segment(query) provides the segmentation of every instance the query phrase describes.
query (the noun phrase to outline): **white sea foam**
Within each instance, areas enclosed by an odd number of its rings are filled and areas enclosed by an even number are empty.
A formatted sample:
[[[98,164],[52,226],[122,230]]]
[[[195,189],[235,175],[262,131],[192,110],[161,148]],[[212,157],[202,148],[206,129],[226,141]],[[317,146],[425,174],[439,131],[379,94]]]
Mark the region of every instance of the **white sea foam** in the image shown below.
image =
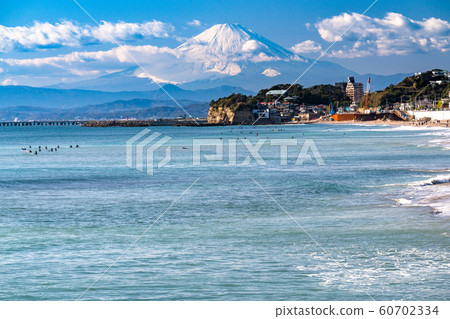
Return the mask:
[[[434,140],[429,142],[430,144],[434,146],[441,147],[447,150],[450,150],[450,140],[446,139],[443,139],[439,140]]]
[[[450,174],[446,174],[448,175],[440,175],[430,178],[426,180],[415,182],[410,184],[410,185],[415,186],[424,186],[441,184],[450,183]]]
[[[370,127],[390,127],[390,125],[386,124],[371,124],[355,123],[352,123],[348,125],[352,125],[357,126]]]
[[[401,199],[397,199],[397,202],[402,205],[404,205],[411,204],[412,202],[411,200],[403,198],[399,198]]]
[[[436,132],[432,132],[422,133],[419,135],[424,136],[445,136],[450,137],[450,130],[448,129],[442,129]]]
[[[405,183],[395,183],[393,184],[385,184],[381,186],[384,187],[394,187],[403,186],[407,186],[411,184]],[[377,187],[379,186],[374,186]]]
[[[427,146],[437,147],[441,147],[445,149],[450,149],[450,130],[445,128],[438,131],[433,132],[429,132],[420,134],[422,136],[433,136],[438,137],[440,138],[436,138],[429,141],[428,142]]]
[[[436,212],[443,216],[450,216],[450,174],[445,175],[441,174],[428,179],[416,182],[410,183],[407,185],[401,197],[397,198],[396,202],[401,205],[410,206],[418,206],[431,207]]]
[[[431,127],[411,126],[405,126],[401,125],[403,126],[391,126],[384,128],[376,129],[379,131],[439,131],[446,130],[448,133],[448,129],[440,127]]]
[[[407,290],[402,290],[402,295],[411,294],[419,285],[423,285],[427,280],[431,274],[445,273],[448,267],[446,263],[449,253],[440,249],[435,247],[423,248],[407,248],[403,249],[386,247],[373,250],[358,251],[355,249],[351,251],[335,252],[331,253],[339,263],[337,266],[326,254],[319,255],[317,259],[319,262],[308,268],[309,273],[305,276],[322,281],[318,284],[325,287],[335,287],[339,289],[348,289],[350,283],[352,290],[364,294],[364,290],[372,294],[385,293],[386,286],[383,283],[395,284],[400,285],[407,284]],[[433,290],[428,290],[426,294],[432,294]],[[345,268],[345,274],[341,271]],[[425,289],[421,292],[425,295]]]
[[[355,131],[378,132],[399,132],[404,131],[423,132],[427,132],[419,135],[426,135],[431,134],[434,132],[450,133],[450,131],[448,128],[438,127],[411,126],[407,126],[399,125],[401,126],[389,125],[375,125],[353,124],[348,124],[353,127],[348,129],[344,129],[341,131]]]

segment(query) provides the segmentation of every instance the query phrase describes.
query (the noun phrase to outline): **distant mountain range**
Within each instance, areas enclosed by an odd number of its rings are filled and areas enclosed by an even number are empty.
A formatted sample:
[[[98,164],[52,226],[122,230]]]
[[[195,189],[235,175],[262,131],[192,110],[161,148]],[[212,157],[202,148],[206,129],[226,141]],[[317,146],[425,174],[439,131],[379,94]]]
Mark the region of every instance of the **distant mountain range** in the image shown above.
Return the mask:
[[[183,109],[173,102],[160,100],[133,99],[131,100],[121,100],[95,105],[91,105],[68,109],[61,109],[37,107],[25,106],[19,106],[4,108],[0,110],[0,121],[12,121],[16,118],[22,121],[43,120],[99,120],[135,118],[143,119],[174,118],[185,116],[189,117],[185,112],[189,113],[192,117],[206,117],[209,107],[209,103],[203,102],[204,103],[185,100],[177,101],[182,105]]]
[[[171,84],[167,84],[161,89],[149,91],[135,91],[113,92],[94,91],[90,90],[37,88],[24,86],[0,86],[0,121],[11,121],[16,118],[20,120],[100,119],[107,119],[132,117],[141,118],[170,118],[187,115],[174,101],[169,98],[168,93],[193,117],[205,117],[208,110],[209,101],[235,93],[254,94],[254,92],[235,87],[225,86],[201,90],[185,90]]]
[[[0,108],[26,105],[27,106],[62,109],[66,109],[94,104],[98,104],[120,100],[142,99],[171,101],[170,97],[161,89],[149,91],[133,91],[111,92],[71,89],[59,89],[39,88],[23,86],[0,86]],[[234,93],[253,94],[254,92],[237,87],[224,86],[207,89],[193,90],[185,90],[173,85],[168,84],[162,88],[177,100],[204,101],[208,101]]]

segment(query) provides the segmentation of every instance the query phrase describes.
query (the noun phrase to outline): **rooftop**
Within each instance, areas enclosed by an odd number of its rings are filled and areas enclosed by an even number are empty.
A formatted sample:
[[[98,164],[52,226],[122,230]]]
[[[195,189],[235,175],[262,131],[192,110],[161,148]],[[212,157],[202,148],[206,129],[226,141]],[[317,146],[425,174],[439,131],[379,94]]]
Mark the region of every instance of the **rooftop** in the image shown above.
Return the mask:
[[[270,90],[265,94],[268,95],[282,95],[288,90]]]

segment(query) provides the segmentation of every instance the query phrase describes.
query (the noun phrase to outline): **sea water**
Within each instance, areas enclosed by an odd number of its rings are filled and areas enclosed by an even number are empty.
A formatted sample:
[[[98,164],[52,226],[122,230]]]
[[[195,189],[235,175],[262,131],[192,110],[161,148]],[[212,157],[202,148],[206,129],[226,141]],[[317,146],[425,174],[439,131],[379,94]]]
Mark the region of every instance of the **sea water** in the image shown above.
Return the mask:
[[[22,127],[0,127],[0,300],[188,300],[372,300],[449,300],[450,213],[449,188],[450,169],[449,130],[442,128],[428,128],[354,125],[287,125],[283,126],[207,127],[151,127],[151,131],[170,137],[171,160],[151,175],[126,166],[126,142],[143,128]],[[237,165],[231,165],[227,158],[193,165],[193,139],[211,139],[223,141],[225,148],[230,139],[237,143]],[[294,165],[304,140],[313,140],[326,165],[318,165],[314,157],[300,165]],[[279,155],[269,143],[273,139],[290,139],[298,141],[298,146],[289,146],[287,165],[281,165]],[[243,145],[243,139],[255,144],[259,140],[268,140],[259,151],[266,165],[259,165]],[[42,150],[35,156],[21,148],[36,150],[40,144]],[[240,165],[248,155],[251,161],[245,166]],[[59,146],[57,151],[44,150]],[[207,147],[204,152],[215,153]]]

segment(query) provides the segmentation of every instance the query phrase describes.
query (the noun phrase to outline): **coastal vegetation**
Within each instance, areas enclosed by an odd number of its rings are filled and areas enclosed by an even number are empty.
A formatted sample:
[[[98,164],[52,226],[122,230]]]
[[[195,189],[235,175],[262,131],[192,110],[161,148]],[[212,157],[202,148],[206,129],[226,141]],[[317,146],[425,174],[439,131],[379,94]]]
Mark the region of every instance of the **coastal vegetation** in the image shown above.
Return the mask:
[[[256,106],[258,103],[265,102],[272,102],[278,99],[291,98],[293,102],[300,104],[312,105],[323,104],[328,105],[330,101],[342,103],[350,103],[350,100],[340,88],[330,85],[317,85],[307,88],[305,88],[299,84],[289,85],[291,84],[278,84],[270,88],[262,89],[254,96],[248,96],[241,94],[231,94],[230,96],[211,101],[211,107],[214,108],[221,106],[226,106],[232,108],[237,108],[243,104]],[[279,95],[265,95],[271,90],[286,90],[289,89],[281,98]]]
[[[395,85],[390,85],[383,90],[369,94],[368,107],[375,107],[397,103],[404,103],[408,102],[412,104],[419,99],[429,98],[430,99],[447,98],[450,90],[450,83],[443,81],[441,82],[433,76],[432,71],[428,71],[423,73],[407,77],[399,83]],[[360,103],[361,107],[364,103],[364,98]]]
[[[252,98],[258,102],[266,101],[273,102],[280,96],[266,96],[266,93],[270,90],[285,90],[290,89],[281,97],[284,98],[288,97],[292,98],[292,102],[299,104],[314,105],[322,104],[327,105],[332,101],[340,104],[347,103],[351,103],[350,99],[345,94],[341,89],[332,85],[316,85],[306,88],[299,84],[289,85],[291,84],[279,84],[267,89],[260,90],[256,96]]]
[[[230,96],[211,101],[210,106],[208,113],[208,123],[222,123],[233,124],[239,122],[252,122],[252,110],[257,106],[257,101],[250,96],[247,96],[243,94],[231,94]]]

